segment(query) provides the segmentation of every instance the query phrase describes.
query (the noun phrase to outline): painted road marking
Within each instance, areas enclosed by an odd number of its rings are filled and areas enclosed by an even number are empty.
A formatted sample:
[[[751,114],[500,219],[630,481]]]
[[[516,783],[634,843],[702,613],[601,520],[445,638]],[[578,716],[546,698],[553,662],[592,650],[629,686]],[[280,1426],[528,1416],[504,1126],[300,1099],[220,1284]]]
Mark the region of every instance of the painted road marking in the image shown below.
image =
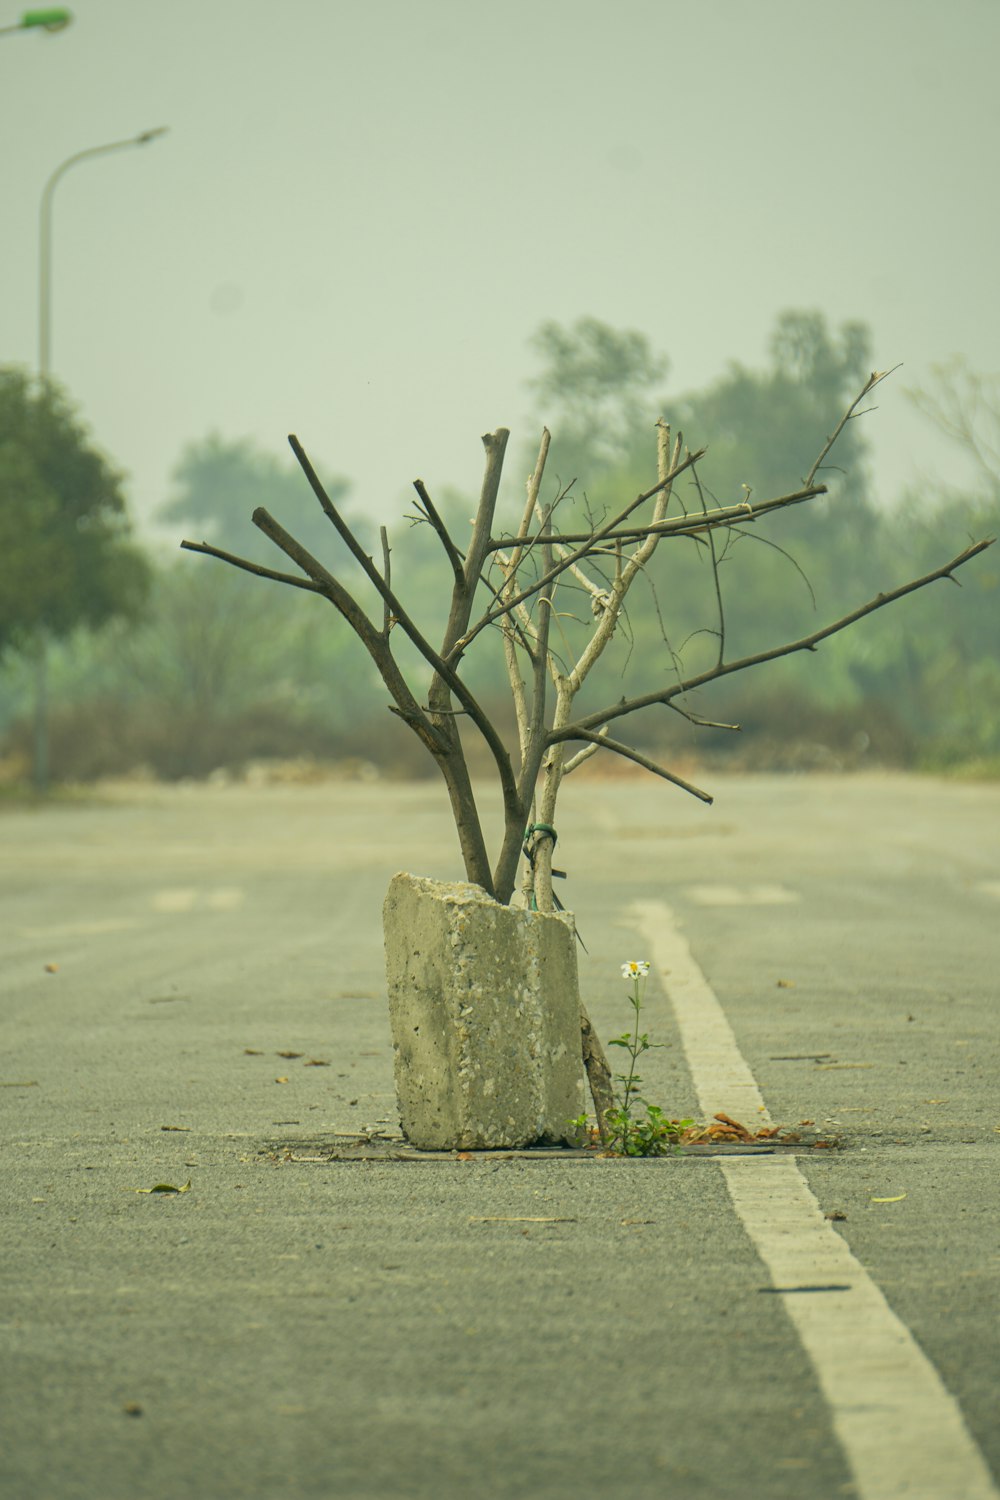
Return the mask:
[[[104,919],[92,921],[85,921],[19,929],[23,938],[53,940],[75,937],[101,936],[131,930],[140,925],[135,919]]]
[[[176,913],[190,911],[193,907],[197,898],[197,891],[193,888],[167,888],[156,891],[152,898],[152,906],[154,911],[162,913]]]
[[[732,1203],[776,1287],[849,1287],[845,1290],[805,1291],[783,1298],[786,1310],[813,1365],[862,1500],[1000,1500],[999,1492],[957,1406],[934,1368],[843,1239],[823,1217],[819,1205],[793,1159],[720,1160]],[[633,907],[635,924],[673,1005],[700,1106],[707,1117],[722,1109],[738,1118],[768,1122],[767,1110],[723,1011],[666,904],[650,902]]]
[[[189,912],[200,904],[214,911],[230,911],[242,906],[245,894],[241,888],[221,887],[203,892],[197,888],[165,888],[155,892],[152,898],[152,906],[155,912],[170,914]]]
[[[777,884],[758,884],[747,886],[734,886],[721,884],[703,885],[685,887],[685,894],[697,904],[708,906],[765,905],[796,903],[800,898],[797,893]]]
[[[216,911],[229,911],[237,909],[243,904],[244,896],[243,890],[239,888],[224,887],[215,889],[207,893],[206,903],[209,908]]]

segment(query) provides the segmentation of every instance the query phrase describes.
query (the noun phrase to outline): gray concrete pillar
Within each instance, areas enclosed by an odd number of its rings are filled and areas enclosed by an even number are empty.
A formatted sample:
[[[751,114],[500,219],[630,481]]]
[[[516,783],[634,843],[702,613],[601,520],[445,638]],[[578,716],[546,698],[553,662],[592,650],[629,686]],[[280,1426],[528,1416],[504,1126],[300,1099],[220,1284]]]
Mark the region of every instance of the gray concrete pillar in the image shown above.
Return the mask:
[[[571,1121],[585,1110],[575,932],[568,915],[532,913],[497,904],[478,886],[396,874],[383,906],[389,1003],[395,1055],[395,1079],[403,1131],[409,1141],[421,1149],[487,1149],[573,1141]]]

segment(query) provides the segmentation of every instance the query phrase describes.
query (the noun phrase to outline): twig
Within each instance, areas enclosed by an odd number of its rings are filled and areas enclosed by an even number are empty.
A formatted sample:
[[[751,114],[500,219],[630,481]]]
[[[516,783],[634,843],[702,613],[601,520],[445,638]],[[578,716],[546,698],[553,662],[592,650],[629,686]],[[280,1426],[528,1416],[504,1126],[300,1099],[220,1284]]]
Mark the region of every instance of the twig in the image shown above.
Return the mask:
[[[456,583],[464,580],[464,556],[454,544],[445,524],[436,509],[421,479],[415,479],[413,485],[422,503],[426,518],[440,539],[448,557]]]
[[[310,578],[303,578],[264,567],[206,543],[197,543],[183,539],[180,545],[182,549],[214,557],[255,576],[274,581],[281,582],[307,591],[323,593],[323,586]]]
[[[386,583],[387,589],[391,588],[391,573],[390,550],[387,530],[384,525],[379,528],[383,559],[383,576]],[[388,599],[383,599],[383,634],[387,640],[394,622]]]
[[[821,642],[868,615],[905,596],[940,579],[949,578],[954,571],[993,544],[994,537],[973,544],[944,566],[887,593],[882,594],[830,625],[796,641],[717,666],[662,691],[622,700],[589,714],[577,722],[550,732],[551,741],[581,739],[581,730],[594,730],[621,717],[653,704],[668,703],[676,696],[693,690],[721,677],[804,650],[812,650]]]
[[[804,482],[806,486],[811,485],[823,462],[849,421],[862,414],[857,411],[858,407],[874,388],[897,369],[901,366],[898,364],[890,369],[882,372],[873,371],[862,389],[849,406],[831,435],[827,439]]]
[[[703,449],[689,455],[669,474],[649,490],[641,494],[612,520],[591,534],[589,543],[553,563],[538,580],[506,602],[506,610],[512,609],[519,603],[539,593],[576,562],[587,556],[594,546],[608,538],[616,527],[641,504],[668,488],[678,475],[700,459],[705,454]],[[495,620],[505,609],[497,608],[488,612],[458,640],[447,654],[449,661],[461,656],[478,634]],[[495,548],[496,544],[490,542],[487,546]]]
[[[584,1007],[581,1002],[581,1035],[584,1065],[595,1109],[601,1143],[607,1143],[611,1133],[606,1117],[615,1106],[612,1077],[611,1071],[605,1054]]]
[[[713,797],[630,747],[608,737],[606,733],[592,734],[588,731],[580,730],[571,735],[561,735],[559,740],[580,739],[591,741],[596,749],[604,748],[639,765],[654,774],[670,782],[708,804],[713,804]]]

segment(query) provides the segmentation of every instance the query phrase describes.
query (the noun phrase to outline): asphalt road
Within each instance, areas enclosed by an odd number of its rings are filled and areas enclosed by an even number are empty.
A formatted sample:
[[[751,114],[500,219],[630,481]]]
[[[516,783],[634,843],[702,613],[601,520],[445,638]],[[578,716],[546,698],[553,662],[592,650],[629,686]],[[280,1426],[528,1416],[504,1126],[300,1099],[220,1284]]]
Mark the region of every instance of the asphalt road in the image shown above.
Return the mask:
[[[6,1500],[379,1500],[451,1496],[715,1500],[964,1499],[987,1491],[891,1489],[892,1430],[882,1490],[863,1489],[834,1427],[826,1387],[732,1202],[718,1161],[686,1158],[654,1163],[493,1161],[338,1163],[303,1160],[330,1134],[395,1122],[381,947],[380,906],[392,872],[460,876],[444,795],[436,786],[342,785],[121,790],[99,802],[0,814],[0,1106],[4,1152],[0,1225],[0,1492]],[[997,974],[1000,969],[1000,787],[883,777],[714,778],[711,809],[651,780],[569,781],[561,804],[559,860],[584,941],[580,987],[605,1038],[628,1024],[620,962],[640,956],[636,902],[669,909],[720,1004],[775,1122],[813,1121],[844,1147],[797,1160],[820,1206],[937,1371],[995,1477],[1000,1470],[998,1283],[1000,1279]],[[699,1111],[665,985],[652,978],[645,1021],[658,1042],[645,1073],[649,1097],[678,1116]]]

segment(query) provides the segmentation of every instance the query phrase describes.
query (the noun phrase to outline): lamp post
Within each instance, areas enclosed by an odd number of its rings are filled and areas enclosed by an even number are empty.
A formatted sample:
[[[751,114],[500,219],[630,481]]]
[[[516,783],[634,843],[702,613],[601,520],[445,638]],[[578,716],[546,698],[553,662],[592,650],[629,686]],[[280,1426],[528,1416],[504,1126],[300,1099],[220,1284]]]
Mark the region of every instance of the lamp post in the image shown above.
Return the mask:
[[[49,177],[42,191],[39,226],[39,332],[38,359],[39,375],[44,382],[50,373],[51,327],[52,200],[56,186],[67,171],[82,161],[122,149],[147,144],[168,132],[166,127],[157,127],[129,138],[86,149],[71,156],[59,165]]]
[[[156,127],[129,138],[114,141],[75,153],[60,164],[47,179],[41,197],[39,223],[39,284],[38,373],[43,390],[50,376],[52,255],[52,200],[57,185],[67,171],[80,162],[128,147],[145,145],[165,134],[168,127]],[[47,789],[49,777],[48,730],[48,654],[45,628],[42,624],[37,637],[35,659],[34,747],[33,779],[36,791],[42,793]],[[29,16],[69,16],[69,12],[28,12],[22,23],[27,25]],[[50,21],[37,20],[30,23],[38,25],[56,24]]]
[[[71,12],[66,8],[50,8],[28,11],[23,14],[19,22],[0,27],[0,36],[33,29],[39,29],[49,33],[63,29],[69,25],[73,18]]]

